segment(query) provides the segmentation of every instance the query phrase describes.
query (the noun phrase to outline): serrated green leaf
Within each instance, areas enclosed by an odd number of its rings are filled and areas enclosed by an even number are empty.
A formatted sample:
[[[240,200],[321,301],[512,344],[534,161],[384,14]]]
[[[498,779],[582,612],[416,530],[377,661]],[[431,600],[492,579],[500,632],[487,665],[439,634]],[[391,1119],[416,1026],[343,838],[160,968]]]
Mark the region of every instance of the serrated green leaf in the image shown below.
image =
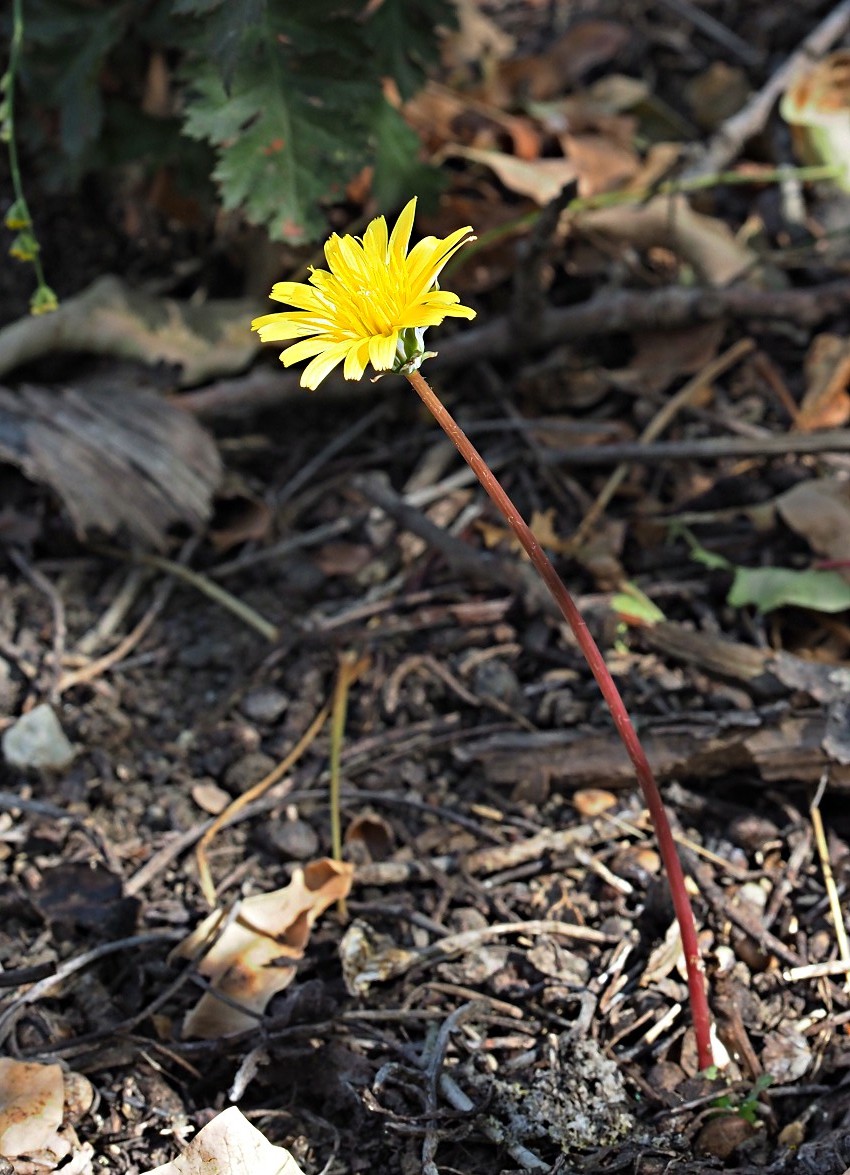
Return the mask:
[[[217,64],[226,90],[230,89],[234,74],[248,41],[262,37],[266,29],[268,0],[240,0],[236,3],[219,0],[176,0],[173,7],[174,15],[202,18],[196,26],[199,30],[197,41],[205,57]]]
[[[457,27],[458,19],[456,6],[446,0],[384,0],[367,13],[364,23],[378,72],[393,78],[403,98],[409,98],[423,86],[428,66],[437,63],[439,52],[438,28],[452,29]]]
[[[835,571],[804,570],[800,571],[774,567],[764,567],[755,569],[737,568],[727,600],[730,605],[737,607],[753,605],[763,614],[784,606],[802,607],[826,613],[834,613],[850,608],[850,583]]]
[[[321,67],[290,45],[282,30],[291,26],[279,21],[240,60],[228,93],[216,68],[208,61],[196,63],[191,72],[191,95],[184,126],[186,134],[212,142],[219,155],[214,174],[226,209],[240,209],[251,222],[265,225],[272,237],[298,243],[322,237],[326,230],[321,201],[342,196],[345,185],[372,156],[370,116],[382,98],[377,80],[364,68],[357,69],[339,47],[339,31],[326,44],[326,52],[317,59]],[[312,45],[319,34],[313,29]]]

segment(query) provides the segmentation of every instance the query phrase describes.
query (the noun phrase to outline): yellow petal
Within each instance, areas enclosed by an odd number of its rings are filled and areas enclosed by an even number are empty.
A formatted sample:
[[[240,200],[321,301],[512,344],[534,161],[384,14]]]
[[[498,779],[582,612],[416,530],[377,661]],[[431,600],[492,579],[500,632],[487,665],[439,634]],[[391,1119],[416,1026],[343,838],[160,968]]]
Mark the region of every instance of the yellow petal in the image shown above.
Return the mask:
[[[363,236],[363,244],[365,252],[371,255],[371,258],[386,264],[388,248],[388,233],[386,220],[384,216],[379,216],[368,225]]]
[[[285,349],[279,356],[280,360],[286,367],[327,350],[329,344],[326,338],[313,338],[302,340]]]
[[[369,339],[363,339],[354,344],[349,350],[345,358],[344,377],[349,380],[359,380],[363,375],[369,359]]]
[[[388,246],[388,260],[390,264],[403,265],[411,234],[417,203],[417,198],[413,197],[402,211],[393,229]]]
[[[376,371],[385,371],[392,368],[395,361],[398,333],[394,332],[387,337],[375,336],[369,339],[369,359]]]
[[[341,362],[353,345],[349,339],[343,342],[330,345],[313,359],[303,371],[300,382],[302,386],[315,390],[332,369]]]

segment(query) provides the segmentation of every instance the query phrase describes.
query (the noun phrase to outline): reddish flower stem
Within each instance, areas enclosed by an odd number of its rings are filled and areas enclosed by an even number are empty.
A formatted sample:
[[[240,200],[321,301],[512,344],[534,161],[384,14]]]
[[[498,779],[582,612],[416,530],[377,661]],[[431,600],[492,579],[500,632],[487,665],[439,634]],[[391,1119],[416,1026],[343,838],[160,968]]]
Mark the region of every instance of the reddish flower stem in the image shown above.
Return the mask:
[[[652,771],[622,698],[599,649],[564,583],[531,531],[483,458],[419,372],[407,374],[410,384],[473,471],[490,498],[508,523],[567,621],[608,706],[616,729],[634,766],[654,827],[680,931],[686,965],[691,1011],[700,1069],[712,1066],[711,1020],[695,923],[682,868],[664,805]]]

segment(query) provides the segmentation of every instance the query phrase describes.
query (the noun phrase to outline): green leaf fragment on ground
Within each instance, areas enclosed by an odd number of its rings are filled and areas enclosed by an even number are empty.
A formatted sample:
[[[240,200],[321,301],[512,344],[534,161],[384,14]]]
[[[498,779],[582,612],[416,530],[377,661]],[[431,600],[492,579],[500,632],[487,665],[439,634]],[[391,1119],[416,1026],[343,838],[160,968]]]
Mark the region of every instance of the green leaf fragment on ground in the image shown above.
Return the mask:
[[[727,599],[729,604],[736,607],[752,605],[762,614],[784,606],[802,607],[826,613],[834,613],[850,608],[850,583],[836,571],[804,570],[800,571],[773,567],[755,569],[737,568]]]

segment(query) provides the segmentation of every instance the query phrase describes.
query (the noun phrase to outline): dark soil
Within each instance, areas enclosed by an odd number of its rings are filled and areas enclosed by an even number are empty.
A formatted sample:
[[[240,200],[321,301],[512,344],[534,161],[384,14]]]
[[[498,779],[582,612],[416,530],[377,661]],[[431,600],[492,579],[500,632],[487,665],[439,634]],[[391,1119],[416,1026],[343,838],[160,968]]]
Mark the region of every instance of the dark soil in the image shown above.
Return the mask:
[[[0,1035],[8,1057],[60,1062],[93,1083],[95,1104],[75,1125],[97,1165],[135,1174],[167,1161],[232,1100],[269,1139],[289,1148],[307,1175],[353,1173],[724,1170],[839,1175],[850,1166],[850,993],[834,963],[839,951],[810,809],[819,779],[828,780],[820,809],[839,898],[845,901],[850,874],[847,758],[823,738],[846,723],[846,701],[818,681],[792,681],[804,664],[830,672],[850,659],[846,619],[790,608],[767,617],[726,604],[730,573],[702,568],[657,516],[703,514],[699,543],[738,565],[799,565],[811,555],[804,537],[750,509],[799,482],[848,472],[840,454],[634,464],[593,544],[577,556],[566,547],[611,467],[552,465],[544,455],[563,415],[634,438],[663,401],[622,378],[592,403],[570,399],[579,370],[626,371],[641,341],[618,334],[539,362],[480,363],[441,382],[447,401],[470,428],[522,411],[545,425],[536,433],[480,430],[480,443],[526,515],[554,510],[557,561],[605,651],[637,726],[651,744],[692,887],[724,1069],[716,1078],[699,1074],[673,917],[648,818],[602,701],[569,633],[531,594],[502,586],[488,549],[517,564],[484,497],[468,485],[443,485],[460,464],[399,379],[347,400],[307,396],[279,410],[211,424],[229,473],[209,533],[197,539],[175,534],[168,555],[201,575],[200,588],[74,537],[59,503],[6,467],[0,537],[7,536],[0,597],[0,694],[4,724],[48,700],[77,751],[72,766],[51,774],[0,767]],[[369,661],[350,691],[342,757],[345,855],[356,867],[346,920],[332,906],[318,922],[294,979],[247,1032],[214,1040],[184,1040],[180,1027],[207,981],[170,951],[208,913],[193,853],[211,814],[280,764],[333,693],[343,658],[353,653]],[[215,838],[208,857],[222,906],[285,886],[296,868],[331,853],[328,793],[330,738],[327,725],[289,773]],[[96,198],[44,203],[43,244],[53,284],[65,296],[112,266],[139,279],[167,260],[125,239],[102,190]],[[677,418],[673,439],[788,432],[788,416],[751,360],[716,382],[716,399]],[[825,12],[731,3],[711,11],[762,55],[750,74],[757,87]],[[719,53],[664,6],[641,17],[661,98]],[[799,396],[803,358],[818,325],[727,323],[724,346],[748,336]],[[611,591],[627,579],[663,608],[669,629],[628,628],[610,608]],[[208,594],[217,583],[278,628],[270,642]],[[426,517],[467,544],[475,566],[463,570],[420,521]],[[25,280],[5,275],[0,296],[9,321],[26,309]],[[355,935],[381,978],[352,984]],[[578,253],[556,257],[552,299],[562,296]],[[808,289],[843,272],[837,261],[799,279]],[[388,951],[416,952],[416,964],[390,975]],[[381,477],[400,495],[422,489],[412,521]],[[61,387],[54,361],[25,375]],[[495,287],[480,294],[482,318],[505,294]],[[759,673],[742,669],[742,646],[763,658]],[[75,361],[70,373],[100,371],[111,361]],[[440,942],[465,931],[466,946],[441,954]],[[736,221],[738,195],[712,213]],[[232,261],[220,251],[209,264],[220,276]],[[705,640],[681,652],[682,632]],[[846,313],[823,324],[846,333]],[[130,634],[127,652],[100,663]],[[342,452],[327,446],[348,431]]]

